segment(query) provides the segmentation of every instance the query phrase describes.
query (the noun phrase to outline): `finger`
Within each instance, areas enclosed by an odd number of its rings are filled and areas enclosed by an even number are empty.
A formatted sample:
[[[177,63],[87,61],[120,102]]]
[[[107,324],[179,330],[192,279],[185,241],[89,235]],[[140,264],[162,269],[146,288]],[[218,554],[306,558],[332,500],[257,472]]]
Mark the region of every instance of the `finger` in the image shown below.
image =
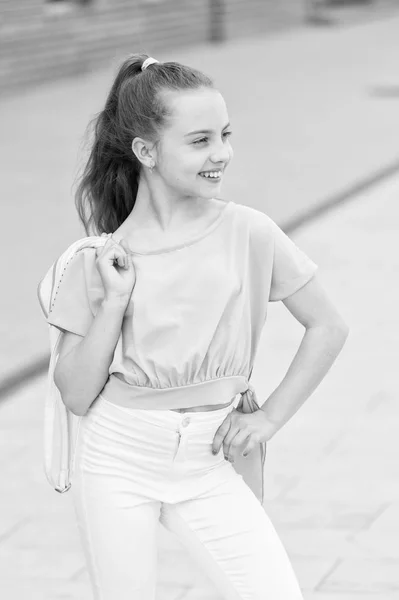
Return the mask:
[[[255,441],[251,440],[250,440],[243,449],[241,453],[242,456],[245,457],[247,456],[253,451],[257,444]]]
[[[229,414],[230,420],[230,426],[229,430],[225,436],[223,440],[224,451],[226,458],[229,453],[229,449],[231,444],[235,445],[235,439],[238,434],[245,428],[245,423],[242,422],[241,417],[237,415],[235,409]]]
[[[124,267],[124,258],[125,254],[123,250],[117,243],[109,239],[106,243],[104,247],[104,253],[110,263],[114,266],[118,265],[120,267]]]
[[[121,268],[122,266],[125,270],[127,267],[127,256],[125,252],[123,252],[120,257],[121,263]]]
[[[124,239],[121,239],[119,242],[125,252],[124,261],[124,265],[126,269],[129,268],[130,263],[129,259],[130,253],[130,249],[127,243]]]
[[[104,233],[100,236],[106,238],[107,238],[104,244],[100,247],[96,248],[96,256],[99,257],[106,254],[106,252],[110,250],[109,249],[113,247],[114,241],[109,237],[113,234],[108,234]]]
[[[220,450],[221,446],[225,436],[228,432],[230,428],[230,414],[224,420],[217,430],[214,437],[212,444],[212,453],[217,454]]]
[[[236,435],[232,438],[230,442],[224,445],[224,452],[227,459],[231,462],[233,462],[240,452],[241,446],[247,442],[249,437],[248,433],[243,431],[237,430]]]
[[[238,426],[233,420],[230,424],[230,428],[228,432],[225,436],[223,440],[223,451],[227,461],[232,454],[230,454],[230,449],[234,447],[236,437],[240,431]]]
[[[133,259],[131,254],[127,254],[127,266],[128,270],[129,268],[133,268]]]
[[[227,460],[230,462],[234,462],[234,450],[235,448],[234,441],[239,432],[237,429],[233,439],[230,434],[228,438],[227,435],[223,441],[223,450],[226,461]]]
[[[109,250],[113,250],[114,254],[114,258],[115,262],[118,259],[123,258],[126,256],[126,252],[124,248],[121,244],[121,243],[116,240],[112,236],[113,234],[109,233],[111,234],[107,234],[108,238],[104,246],[105,249]],[[118,260],[118,262],[119,266],[123,266],[123,261],[122,263]]]
[[[123,260],[121,265],[121,257],[122,257],[120,248],[119,247],[114,241],[110,240],[107,241],[108,247],[107,249],[109,254],[108,257],[110,261],[114,266],[118,265],[119,267],[124,265],[123,264]]]
[[[119,243],[120,243],[127,253],[130,253],[131,251],[130,247],[128,243],[125,239],[121,239]]]
[[[127,258],[127,256],[130,251],[131,250],[127,247],[126,241],[122,239],[120,240],[119,241],[112,237],[112,234],[109,234],[109,239],[112,244],[120,250],[120,256]],[[127,265],[127,259],[123,262]]]
[[[119,244],[111,237],[111,234],[108,234],[107,239],[105,244],[106,245],[104,246],[109,248]]]
[[[104,244],[95,248],[96,256],[97,257],[99,257],[105,253],[105,250],[107,246],[108,240],[106,240]],[[106,237],[104,236],[103,236],[104,238]]]

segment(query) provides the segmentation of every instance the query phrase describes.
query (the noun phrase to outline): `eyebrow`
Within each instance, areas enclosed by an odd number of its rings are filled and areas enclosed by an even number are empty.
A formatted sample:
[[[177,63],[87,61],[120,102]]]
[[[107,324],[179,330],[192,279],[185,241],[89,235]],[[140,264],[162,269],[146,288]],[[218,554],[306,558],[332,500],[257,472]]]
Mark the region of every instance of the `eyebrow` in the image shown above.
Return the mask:
[[[185,137],[196,134],[204,133],[209,134],[213,133],[213,130],[208,130],[202,129],[204,130],[199,130],[193,131],[189,133],[185,134]],[[230,127],[230,123],[226,123],[228,124],[224,126],[222,131],[223,131],[229,127]]]

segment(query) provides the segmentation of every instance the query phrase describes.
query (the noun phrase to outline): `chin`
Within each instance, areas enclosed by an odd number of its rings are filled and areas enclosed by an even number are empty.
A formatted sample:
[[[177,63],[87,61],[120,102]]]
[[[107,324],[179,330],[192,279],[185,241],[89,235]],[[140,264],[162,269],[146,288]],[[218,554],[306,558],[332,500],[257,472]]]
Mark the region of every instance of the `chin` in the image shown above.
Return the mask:
[[[215,184],[207,186],[205,189],[201,186],[199,190],[198,191],[198,195],[204,198],[205,199],[213,198],[215,195],[220,194],[221,188],[221,182],[218,183],[220,184]]]
[[[204,190],[200,188],[193,188],[189,190],[184,190],[183,195],[187,198],[192,198],[193,200],[200,199],[207,200],[212,199],[215,195],[215,193],[219,194],[219,189],[211,190]]]

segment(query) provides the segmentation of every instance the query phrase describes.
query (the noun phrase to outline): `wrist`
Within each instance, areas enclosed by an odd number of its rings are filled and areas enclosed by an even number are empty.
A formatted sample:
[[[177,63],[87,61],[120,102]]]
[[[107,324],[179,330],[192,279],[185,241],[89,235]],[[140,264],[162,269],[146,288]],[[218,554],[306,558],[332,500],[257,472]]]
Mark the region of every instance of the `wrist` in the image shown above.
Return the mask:
[[[266,441],[268,441],[278,432],[282,425],[281,424],[276,422],[271,419],[268,413],[265,409],[265,404],[259,409],[263,412],[264,416],[264,433]]]
[[[115,311],[125,311],[129,302],[129,298],[121,296],[105,296],[101,303],[103,308],[106,310]]]

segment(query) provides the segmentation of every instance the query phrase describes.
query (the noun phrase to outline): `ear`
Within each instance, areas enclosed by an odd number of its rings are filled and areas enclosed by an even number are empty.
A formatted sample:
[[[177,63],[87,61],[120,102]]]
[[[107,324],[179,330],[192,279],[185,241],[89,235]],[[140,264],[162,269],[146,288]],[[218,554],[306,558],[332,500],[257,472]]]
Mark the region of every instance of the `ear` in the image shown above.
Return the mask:
[[[155,156],[155,144],[146,140],[142,138],[137,137],[132,140],[132,151],[143,166],[150,168],[154,166]]]

